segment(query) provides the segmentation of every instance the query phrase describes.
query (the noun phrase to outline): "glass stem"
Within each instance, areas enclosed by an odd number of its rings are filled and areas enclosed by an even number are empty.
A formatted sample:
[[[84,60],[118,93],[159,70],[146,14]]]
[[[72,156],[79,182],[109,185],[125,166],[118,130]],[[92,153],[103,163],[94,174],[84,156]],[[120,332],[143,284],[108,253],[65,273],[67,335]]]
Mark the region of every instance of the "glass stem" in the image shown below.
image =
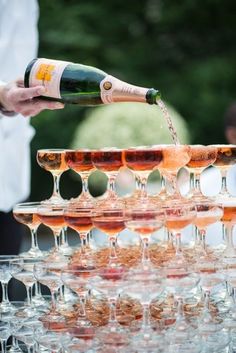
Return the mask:
[[[175,235],[176,239],[176,256],[182,256],[182,252],[181,237],[181,233],[178,233]]]
[[[38,244],[37,237],[37,233],[38,225],[36,228],[32,228],[30,229],[31,233],[31,248],[34,249],[39,249]]]
[[[61,230],[53,230],[54,238],[55,246],[55,250],[58,251],[59,251],[60,245],[60,236]]]
[[[61,197],[59,187],[59,185],[61,174],[53,174],[53,195],[51,196],[56,197],[62,198]]]
[[[233,299],[235,306],[236,304],[236,287],[233,287]]]
[[[206,230],[204,229],[200,229],[199,232],[202,249],[204,250],[205,253],[206,251]]]
[[[81,173],[82,185],[82,193],[89,193],[88,182],[89,174],[85,173]]]
[[[51,307],[53,312],[57,311],[56,310],[57,296],[56,291],[55,291],[51,289],[50,292],[51,290]]]
[[[110,311],[109,317],[109,321],[108,324],[111,325],[115,325],[117,324],[116,313],[116,300],[112,298],[113,299],[109,299]]]
[[[82,253],[84,254],[86,250],[87,242],[87,233],[80,233],[81,249],[81,253]]]
[[[80,305],[81,303],[80,312],[80,317],[83,316],[81,317],[86,317],[86,295],[80,295]]]
[[[32,306],[32,290],[33,286],[26,286],[27,298],[27,304],[28,306]]]
[[[145,172],[139,172],[139,188],[142,193],[142,194],[146,195],[147,191],[147,183],[149,172],[148,174],[145,170]]]
[[[233,304],[232,302],[229,312],[230,310],[230,315],[233,320],[235,321],[236,319],[236,287],[233,287],[232,291],[233,295],[232,294]]]
[[[3,339],[1,339],[1,344],[2,350],[1,351],[2,353],[6,353],[7,351],[6,346],[7,348],[7,340]]]
[[[225,243],[226,237],[226,227],[224,223],[222,223],[222,238]]]
[[[110,236],[109,238],[110,244],[110,248],[109,263],[112,264],[113,264],[117,262],[116,245],[117,236]]]
[[[144,265],[150,262],[149,251],[149,238],[145,237],[146,238],[142,238],[142,245],[143,243],[142,252],[142,262]]]
[[[207,290],[204,294],[204,302],[203,311],[201,317],[201,321],[205,323],[209,323],[213,321],[213,318],[210,309],[210,292],[208,291]]]
[[[231,257],[236,256],[236,253],[234,248],[233,239],[233,227],[234,227],[232,223],[231,222],[227,222],[225,225],[225,232],[226,248],[223,253],[224,257]]]
[[[205,315],[207,312],[210,316],[210,293],[211,292],[207,291],[205,293],[204,304],[204,308],[203,308]]]
[[[226,194],[228,193],[227,186],[227,170],[223,169],[222,171],[221,169],[221,189],[220,194]]]
[[[200,179],[200,175],[199,173],[195,173],[194,180],[194,187],[195,193],[199,194],[203,194],[201,192]]]
[[[167,243],[167,248],[169,249],[173,249],[175,248],[174,246],[174,242],[173,235],[166,227],[167,235],[167,240],[168,238]]]
[[[61,245],[64,246],[68,246],[68,242],[67,231],[67,227],[63,227],[61,234]]]
[[[135,173],[135,189],[136,191],[140,191],[141,189],[141,183],[140,176],[139,175]]]
[[[178,171],[174,171],[169,173],[167,173],[167,177],[169,182],[171,186],[172,192],[172,196],[178,197],[177,198],[181,196],[179,189],[177,185],[177,177]]]
[[[39,281],[35,282],[35,295],[36,297],[39,296],[41,297],[42,295],[41,290],[41,286],[39,282],[37,282]]]
[[[195,180],[194,173],[192,172],[190,172],[189,177],[189,184],[190,190],[188,191],[192,194],[194,191]]]
[[[19,347],[18,340],[16,339],[14,335],[12,335],[12,346],[13,350],[16,349],[14,350],[19,351]]]
[[[2,304],[9,304],[10,302],[9,303],[8,290],[8,283],[1,283],[2,289]]]
[[[194,227],[194,239],[195,239],[194,243],[195,247],[198,247],[201,243],[201,239],[199,231],[197,227],[196,226],[192,226]]]
[[[150,315],[149,304],[144,304],[143,307],[143,314],[142,325],[142,329],[146,329],[150,327]]]
[[[179,322],[183,320],[184,316],[183,301],[183,299],[182,298],[178,298],[177,312],[176,321],[177,326]]]
[[[59,289],[59,300],[63,303],[65,303],[65,299],[64,290],[65,288],[63,284]]]
[[[116,182],[116,175],[115,175],[111,173],[111,175],[109,172],[108,177],[108,182],[107,189],[109,192],[116,193],[115,180]]]
[[[161,186],[160,193],[162,193],[166,192],[166,181],[163,175],[161,175]]]
[[[90,230],[87,235],[87,245],[89,248],[92,240],[92,230]]]

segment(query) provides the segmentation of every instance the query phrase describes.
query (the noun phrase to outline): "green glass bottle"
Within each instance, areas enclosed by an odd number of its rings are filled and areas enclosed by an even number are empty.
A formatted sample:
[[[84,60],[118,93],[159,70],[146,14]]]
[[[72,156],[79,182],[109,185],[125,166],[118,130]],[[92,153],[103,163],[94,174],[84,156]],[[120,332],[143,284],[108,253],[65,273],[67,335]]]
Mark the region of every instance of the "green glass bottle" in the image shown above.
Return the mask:
[[[43,85],[46,89],[44,96],[48,99],[56,100],[65,103],[69,103],[89,106],[93,105],[106,104],[117,102],[140,102],[152,104],[157,104],[157,101],[160,97],[160,92],[152,88],[149,89],[132,85],[122,81],[94,67],[57,60],[39,58],[31,61],[26,68],[24,80],[25,87],[31,87],[37,85]]]

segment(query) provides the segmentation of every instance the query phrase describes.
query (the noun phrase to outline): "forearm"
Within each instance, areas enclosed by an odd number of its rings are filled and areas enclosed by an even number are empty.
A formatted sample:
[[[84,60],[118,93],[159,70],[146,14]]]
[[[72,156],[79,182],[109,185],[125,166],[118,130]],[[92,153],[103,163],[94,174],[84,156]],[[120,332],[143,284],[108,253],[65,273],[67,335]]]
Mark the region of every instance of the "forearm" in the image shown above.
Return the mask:
[[[9,109],[8,104],[7,106],[6,102],[4,98],[5,96],[5,92],[6,84],[4,82],[0,81],[0,114],[7,116],[14,116],[16,114],[15,111]]]

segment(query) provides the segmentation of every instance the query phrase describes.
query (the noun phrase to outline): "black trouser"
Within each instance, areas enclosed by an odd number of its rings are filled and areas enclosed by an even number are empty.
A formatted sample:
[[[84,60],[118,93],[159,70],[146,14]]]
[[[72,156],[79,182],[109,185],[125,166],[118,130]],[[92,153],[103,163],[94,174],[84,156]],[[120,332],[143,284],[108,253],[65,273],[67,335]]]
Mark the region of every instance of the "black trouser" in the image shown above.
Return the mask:
[[[11,212],[6,213],[2,212],[0,212],[0,255],[18,255],[19,253],[22,240],[24,232],[23,226],[18,222],[15,220],[11,210]]]

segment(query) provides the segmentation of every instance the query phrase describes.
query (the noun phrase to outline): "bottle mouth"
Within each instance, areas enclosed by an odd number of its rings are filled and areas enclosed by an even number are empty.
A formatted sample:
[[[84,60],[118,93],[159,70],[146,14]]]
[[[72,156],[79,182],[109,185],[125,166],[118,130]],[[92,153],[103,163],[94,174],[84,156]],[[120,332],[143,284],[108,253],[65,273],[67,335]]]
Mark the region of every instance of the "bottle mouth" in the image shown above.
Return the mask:
[[[153,88],[152,88],[148,90],[146,94],[146,100],[148,104],[157,104],[157,102],[160,98],[161,100],[161,95],[160,91],[157,90]]]

